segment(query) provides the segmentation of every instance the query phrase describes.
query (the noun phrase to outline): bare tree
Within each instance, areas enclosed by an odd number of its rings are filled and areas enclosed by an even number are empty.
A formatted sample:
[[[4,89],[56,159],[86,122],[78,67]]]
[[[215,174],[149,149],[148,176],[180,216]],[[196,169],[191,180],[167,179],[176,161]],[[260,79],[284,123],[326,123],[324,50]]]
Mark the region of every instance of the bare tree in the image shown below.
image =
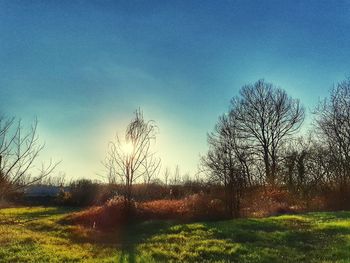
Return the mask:
[[[7,195],[18,190],[22,189],[27,186],[35,183],[52,173],[59,163],[53,163],[52,161],[47,165],[42,164],[39,169],[35,164],[41,151],[43,150],[44,144],[39,144],[39,138],[37,134],[37,120],[35,120],[29,131],[24,132],[20,121],[16,122],[15,118],[7,118],[2,116],[0,119],[0,199],[6,198]],[[35,167],[38,170],[35,172]]]
[[[180,169],[179,165],[176,165],[175,168],[173,179],[172,185],[173,184],[175,185],[180,183],[181,182],[181,178]]]
[[[293,99],[287,95],[285,91],[276,87],[272,84],[260,80],[252,85],[246,85],[240,91],[240,96],[236,97],[231,100],[231,114],[235,120],[236,129],[244,139],[252,145],[256,150],[264,164],[265,170],[265,176],[268,183],[274,185],[276,182],[276,177],[278,168],[279,150],[284,140],[294,134],[300,127],[304,119],[304,108],[300,104],[299,100]]]
[[[41,185],[56,186],[62,187],[64,186],[66,181],[65,179],[66,175],[64,172],[60,171],[56,176],[49,175],[49,176],[44,177],[34,183],[37,184]]]
[[[289,191],[295,195],[300,196],[303,200],[307,200],[311,193],[313,193],[320,188],[322,182],[319,171],[322,165],[317,157],[321,149],[320,145],[313,139],[313,132],[299,137],[286,143],[281,150],[283,157],[281,164],[283,173],[282,181]]]
[[[145,167],[144,179],[144,183],[147,185],[149,185],[152,181],[153,180],[157,179],[158,176],[160,171],[161,165],[161,159],[156,157],[152,155],[150,158],[146,158],[145,160],[144,169]]]
[[[152,151],[151,147],[156,138],[157,128],[154,121],[145,121],[141,109],[135,111],[135,116],[126,128],[124,141],[120,140],[119,136],[116,136],[116,140],[109,143],[109,150],[106,159],[103,163],[107,169],[109,174],[109,179],[114,178],[119,178],[123,183],[125,187],[124,196],[127,200],[131,200],[132,196],[132,186],[136,181],[145,176],[150,178],[157,173],[160,167],[160,159],[155,158],[155,152]]]
[[[316,125],[319,137],[319,140],[323,142],[323,145],[327,147],[328,156],[332,160],[328,160],[328,164],[332,166],[330,170],[334,180],[341,189],[345,190],[349,183],[350,179],[350,79],[348,79],[336,85],[331,91],[330,98],[320,102],[315,111],[316,117]]]
[[[218,183],[223,185],[225,190],[225,196],[226,210],[230,216],[238,217],[240,210],[240,203],[244,188],[249,184],[251,184],[251,176],[249,166],[249,156],[248,151],[249,149],[240,138],[233,119],[232,116],[224,115],[219,119],[214,131],[208,135],[209,150],[206,156],[202,157],[201,162],[203,166],[203,171],[208,173],[210,182]]]
[[[164,173],[164,182],[166,186],[168,186],[170,174],[170,168],[168,167],[166,167]]]

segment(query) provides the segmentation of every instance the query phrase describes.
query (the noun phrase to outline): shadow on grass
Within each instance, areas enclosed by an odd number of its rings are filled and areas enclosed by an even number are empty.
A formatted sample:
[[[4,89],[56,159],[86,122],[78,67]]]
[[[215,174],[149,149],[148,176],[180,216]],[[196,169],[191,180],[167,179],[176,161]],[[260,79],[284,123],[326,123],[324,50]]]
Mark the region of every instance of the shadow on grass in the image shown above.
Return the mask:
[[[64,214],[78,210],[73,208],[59,207],[19,207],[17,208],[8,208],[4,213],[0,213],[0,223],[3,224],[16,225],[20,225],[28,223],[47,218],[50,218],[54,216],[64,216]]]
[[[122,253],[118,262],[135,262],[142,252],[138,246],[142,244],[143,251],[148,251],[151,258],[157,261],[177,261],[190,262],[205,261],[244,262],[311,262],[345,260],[350,260],[350,241],[345,235],[350,235],[350,227],[346,226],[328,225],[319,228],[318,221],[309,221],[310,217],[306,214],[305,218],[290,218],[244,219],[213,222],[206,222],[183,224],[176,224],[175,222],[153,221],[141,223],[127,227],[116,240]],[[335,218],[347,219],[346,213]],[[329,218],[325,214],[323,218]]]
[[[343,260],[350,260],[350,245],[349,238],[345,236],[350,234],[350,212],[338,212],[336,213],[310,213],[300,216],[285,216],[260,219],[243,219],[222,221],[181,224],[169,221],[153,221],[131,224],[122,228],[106,231],[81,227],[64,225],[65,231],[69,231],[67,238],[79,243],[94,243],[98,246],[107,246],[115,248],[121,251],[119,262],[138,262],[141,254],[146,251],[150,257],[156,261],[201,261],[205,260],[231,262],[311,262]],[[58,209],[41,213],[32,213],[28,217],[38,218],[63,213]],[[54,225],[43,225],[37,230],[44,231],[56,230]],[[342,225],[342,221],[347,223]]]
[[[127,226],[121,237],[120,247],[121,251],[121,256],[118,262],[129,262],[131,263],[136,262],[138,252],[136,249],[138,245],[144,243],[148,239],[156,235],[167,231],[175,223],[170,221],[148,221],[136,224]]]
[[[318,262],[324,260],[333,262],[337,260],[350,260],[350,240],[348,235],[350,235],[350,221],[344,221],[350,219],[350,212],[341,212],[339,213],[321,213],[307,214],[304,218],[286,218],[282,220],[275,218],[259,219],[257,220],[251,219],[232,221],[204,224],[210,229],[215,229],[216,237],[220,239],[226,239],[243,244],[246,249],[242,249],[239,262],[256,262],[251,258],[256,254],[257,262],[281,262],[282,258],[284,262]],[[346,225],[337,225],[337,222],[346,222]],[[270,250],[270,252],[265,254],[263,250]],[[327,220],[334,220],[328,225]],[[248,258],[250,260],[243,260]]]
[[[20,219],[31,220],[37,220],[42,219],[47,217],[51,217],[56,215],[60,215],[79,210],[77,208],[63,207],[47,207],[49,208],[41,207],[35,207],[33,208],[27,208],[29,209],[33,209],[34,211],[29,212],[24,210],[23,212],[16,213],[15,216]]]
[[[350,232],[348,228],[330,226],[322,229],[315,228],[306,218],[305,220],[294,218],[277,219],[273,218],[261,219],[244,219],[213,222],[206,222],[183,224],[166,221],[151,221],[130,225],[118,231],[100,232],[93,230],[89,233],[82,235],[70,235],[74,242],[93,242],[99,245],[109,245],[120,249],[121,255],[118,262],[135,262],[140,254],[139,245],[142,245],[144,250],[149,251],[149,255],[156,261],[182,261],[186,262],[203,260],[233,262],[281,262],[282,258],[284,262],[316,262],[315,259],[329,260],[342,257],[348,258],[349,254],[340,247],[346,247],[345,240],[339,235]],[[321,251],[333,251],[333,254],[325,255]]]
[[[175,223],[168,221],[153,221],[131,224],[123,227],[105,230],[101,230],[96,228],[83,227],[83,226],[67,224],[64,219],[71,212],[77,211],[77,208],[54,207],[56,208],[51,208],[23,209],[19,211],[14,211],[13,215],[20,224],[27,229],[36,232],[43,232],[47,235],[54,236],[70,240],[73,243],[78,243],[82,244],[87,243],[93,243],[95,247],[93,253],[99,254],[100,253],[99,249],[109,248],[118,249],[121,253],[119,262],[136,262],[137,252],[136,247],[152,236],[157,235]]]
[[[119,228],[105,230],[101,230],[83,227],[74,227],[70,229],[70,233],[68,237],[73,243],[92,243],[102,247],[112,247],[122,251],[118,262],[136,262],[138,254],[137,247],[141,244],[147,241],[151,237],[167,231],[174,223],[170,221],[146,221],[148,222],[137,223],[126,225]]]
[[[316,220],[323,220],[321,221],[334,220],[339,219],[350,220],[350,211],[338,211],[336,212],[312,212],[304,214],[305,217]]]

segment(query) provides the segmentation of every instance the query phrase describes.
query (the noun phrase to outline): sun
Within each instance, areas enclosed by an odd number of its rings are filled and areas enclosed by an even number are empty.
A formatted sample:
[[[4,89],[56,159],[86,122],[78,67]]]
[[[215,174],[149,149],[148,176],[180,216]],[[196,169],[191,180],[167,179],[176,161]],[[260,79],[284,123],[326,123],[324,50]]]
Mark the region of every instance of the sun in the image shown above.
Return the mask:
[[[128,142],[124,143],[122,148],[125,154],[129,155],[132,154],[132,153],[134,149],[133,145],[131,144],[133,143],[129,143]]]

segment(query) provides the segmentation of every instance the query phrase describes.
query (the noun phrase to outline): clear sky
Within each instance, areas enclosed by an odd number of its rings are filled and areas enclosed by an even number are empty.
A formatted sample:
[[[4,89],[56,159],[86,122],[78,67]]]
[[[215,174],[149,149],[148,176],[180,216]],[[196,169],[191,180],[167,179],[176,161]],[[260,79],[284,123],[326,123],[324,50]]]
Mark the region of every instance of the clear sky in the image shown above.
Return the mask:
[[[206,152],[206,133],[212,130],[219,115],[227,110],[230,98],[236,95],[241,86],[262,78],[284,88],[292,97],[300,98],[307,109],[312,109],[320,97],[325,97],[333,84],[350,75],[350,3],[346,1],[188,1],[32,1],[0,0],[0,110],[10,116],[15,116],[30,122],[36,115],[39,120],[39,133],[42,140],[46,142],[46,149],[40,158],[62,160],[59,170],[65,171],[68,177],[78,178],[82,177],[97,178],[96,173],[101,172],[100,162],[104,157],[108,142],[116,132],[123,132],[135,109],[141,106],[147,119],[155,119],[160,130],[157,142],[157,149],[163,160],[163,167],[179,164],[182,172],[195,172],[200,155]]]

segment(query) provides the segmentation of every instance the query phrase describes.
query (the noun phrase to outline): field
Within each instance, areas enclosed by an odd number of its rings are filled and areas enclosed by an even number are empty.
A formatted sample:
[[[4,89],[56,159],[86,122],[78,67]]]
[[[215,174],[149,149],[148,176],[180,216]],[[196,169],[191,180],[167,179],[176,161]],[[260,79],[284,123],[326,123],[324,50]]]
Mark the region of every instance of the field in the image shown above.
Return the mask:
[[[156,221],[139,224],[123,231],[112,231],[105,233],[96,230],[62,224],[61,219],[73,210],[65,208],[23,207],[25,208],[10,208],[0,210],[0,262],[162,262],[166,261],[191,262],[340,262],[350,262],[350,212],[309,213],[300,215],[287,215],[258,219],[245,219],[214,222],[200,222],[188,224],[178,224],[174,222]]]

